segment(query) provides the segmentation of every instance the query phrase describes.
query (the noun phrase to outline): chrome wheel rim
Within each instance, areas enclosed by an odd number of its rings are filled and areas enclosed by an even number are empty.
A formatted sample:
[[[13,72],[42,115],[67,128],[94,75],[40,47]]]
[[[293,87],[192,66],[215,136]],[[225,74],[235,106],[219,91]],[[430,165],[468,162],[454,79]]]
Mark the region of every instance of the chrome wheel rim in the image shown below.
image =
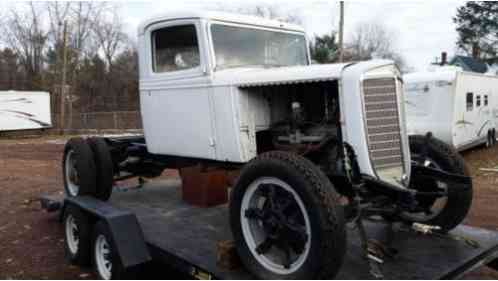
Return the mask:
[[[296,271],[304,264],[309,254],[312,234],[309,217],[303,202],[299,196],[288,184],[281,180],[273,177],[261,177],[250,184],[243,197],[241,207],[240,218],[242,231],[246,244],[256,261],[266,269],[280,275],[287,275]]]
[[[68,195],[73,197],[78,195],[79,193],[79,178],[78,173],[76,167],[76,163],[75,154],[72,150],[67,153],[66,157],[65,166],[65,174],[67,191]]]
[[[99,235],[96,240],[95,245],[95,257],[97,269],[101,277],[105,280],[110,280],[112,271],[112,262],[110,257],[111,253],[111,250],[106,238],[104,235]]]
[[[66,217],[65,230],[66,238],[66,242],[71,253],[71,254],[75,255],[78,251],[79,241],[79,230],[76,221],[72,215],[68,215],[67,219]]]

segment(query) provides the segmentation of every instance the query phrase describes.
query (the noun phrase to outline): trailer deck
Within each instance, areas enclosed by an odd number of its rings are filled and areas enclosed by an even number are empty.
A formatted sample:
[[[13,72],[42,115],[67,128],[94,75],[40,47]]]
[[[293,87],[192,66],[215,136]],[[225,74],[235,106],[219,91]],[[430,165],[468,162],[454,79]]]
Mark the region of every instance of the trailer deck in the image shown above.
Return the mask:
[[[227,205],[209,208],[198,208],[184,203],[181,199],[181,182],[176,180],[147,183],[142,189],[122,191],[115,190],[109,203],[114,207],[133,213],[137,218],[153,260],[168,264],[184,273],[200,278],[233,279],[255,279],[252,275],[241,267],[234,270],[223,269],[217,263],[217,244],[221,241],[228,241],[232,239],[229,226]],[[461,225],[448,236],[416,233],[406,228],[396,229],[389,224],[378,222],[366,222],[365,227],[369,238],[379,242],[398,254],[393,257],[386,257],[379,267],[385,279],[455,279],[479,266],[495,262],[498,257],[498,232]],[[368,263],[363,257],[363,253],[357,231],[348,226],[348,249],[343,266],[337,277],[339,279],[373,279]]]

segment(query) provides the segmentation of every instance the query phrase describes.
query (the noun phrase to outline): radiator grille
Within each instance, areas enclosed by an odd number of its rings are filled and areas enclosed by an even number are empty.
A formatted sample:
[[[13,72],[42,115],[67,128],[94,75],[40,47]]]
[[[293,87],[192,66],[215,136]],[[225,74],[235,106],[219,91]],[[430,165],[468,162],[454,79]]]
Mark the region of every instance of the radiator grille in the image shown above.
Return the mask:
[[[396,83],[394,78],[383,78],[381,79],[367,79],[363,81],[363,86],[366,121],[366,129],[368,137],[368,142],[370,154],[375,169],[399,166],[403,166],[403,162],[398,108],[396,92]]]

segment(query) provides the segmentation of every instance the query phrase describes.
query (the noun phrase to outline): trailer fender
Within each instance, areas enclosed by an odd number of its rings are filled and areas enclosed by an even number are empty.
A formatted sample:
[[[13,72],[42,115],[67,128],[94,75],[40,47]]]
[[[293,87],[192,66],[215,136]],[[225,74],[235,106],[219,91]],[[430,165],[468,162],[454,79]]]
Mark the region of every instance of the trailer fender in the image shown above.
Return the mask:
[[[137,218],[133,213],[116,208],[109,204],[89,196],[67,197],[64,201],[64,206],[61,212],[63,215],[65,208],[69,205],[73,205],[77,206],[90,215],[95,219],[95,223],[101,220],[105,222],[108,226],[112,235],[112,239],[119,257],[119,260],[124,268],[130,268],[151,261],[151,257],[148,248],[146,244],[144,235],[139,225]]]

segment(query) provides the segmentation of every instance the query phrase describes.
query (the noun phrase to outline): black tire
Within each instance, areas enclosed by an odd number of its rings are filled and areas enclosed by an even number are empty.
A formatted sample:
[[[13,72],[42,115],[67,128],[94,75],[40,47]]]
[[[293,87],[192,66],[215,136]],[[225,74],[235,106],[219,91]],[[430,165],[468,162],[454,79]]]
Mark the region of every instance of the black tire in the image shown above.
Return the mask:
[[[337,274],[343,262],[347,243],[346,238],[344,213],[339,201],[339,197],[332,184],[322,171],[310,161],[300,156],[284,152],[274,151],[261,154],[246,165],[241,172],[231,196],[230,211],[230,218],[231,228],[239,255],[243,263],[249,271],[259,278],[264,279],[313,279],[318,278],[331,279]],[[241,215],[242,200],[249,186],[256,180],[265,177],[274,177],[288,184],[301,199],[309,217],[311,237],[309,244],[309,252],[301,266],[288,274],[278,274],[265,268],[253,255],[247,244],[242,230]]]
[[[419,155],[426,146],[427,152],[427,156],[432,160],[444,171],[451,173],[470,176],[469,172],[465,165],[463,157],[453,148],[440,140],[432,137],[428,140],[425,136],[417,135],[409,137],[412,159],[414,155]],[[448,184],[447,189],[448,194],[443,209],[433,217],[427,220],[419,221],[408,218],[407,220],[411,222],[421,222],[425,224],[440,226],[444,233],[454,228],[464,220],[471,206],[473,195],[472,185],[467,189],[462,189],[457,186],[453,186]],[[417,198],[418,201],[423,203],[424,198]],[[422,188],[426,191],[430,191],[427,186]],[[419,186],[414,188],[421,189]],[[406,219],[407,216],[402,217]],[[429,204],[430,202],[425,202]]]
[[[491,144],[492,142],[492,146],[496,145],[497,142],[496,137],[496,130],[494,129],[492,129],[491,134],[492,140]]]
[[[63,165],[62,167],[65,192],[66,196],[75,196],[88,195],[92,196],[95,194],[96,184],[96,170],[93,153],[90,147],[83,138],[72,138],[67,143],[64,150]],[[77,194],[72,194],[68,185],[68,178],[66,164],[69,153],[72,153],[75,160],[75,167],[77,174],[79,188]]]
[[[92,242],[92,261],[94,271],[98,278],[103,280],[108,279],[118,280],[127,279],[131,279],[135,277],[130,273],[132,272],[127,272],[123,267],[119,259],[113,239],[110,231],[107,225],[104,221],[100,221],[96,223],[93,233]],[[101,270],[99,270],[99,264],[97,260],[98,253],[97,249],[97,240],[100,236],[104,237],[110,249],[109,260],[112,266],[111,271],[110,278],[106,278],[103,275]]]
[[[108,146],[105,140],[101,138],[88,138],[87,141],[91,148],[93,152],[94,160],[96,168],[96,188],[95,197],[101,200],[105,201],[109,200],[112,193],[114,172],[113,171],[113,163],[111,154]]]
[[[92,225],[90,220],[88,216],[83,213],[79,208],[71,205],[68,205],[64,212],[63,226],[64,224],[64,246],[65,258],[72,264],[85,266],[90,264],[91,242]],[[77,236],[79,241],[76,250],[72,250],[69,243],[67,224],[72,217],[77,227]]]

